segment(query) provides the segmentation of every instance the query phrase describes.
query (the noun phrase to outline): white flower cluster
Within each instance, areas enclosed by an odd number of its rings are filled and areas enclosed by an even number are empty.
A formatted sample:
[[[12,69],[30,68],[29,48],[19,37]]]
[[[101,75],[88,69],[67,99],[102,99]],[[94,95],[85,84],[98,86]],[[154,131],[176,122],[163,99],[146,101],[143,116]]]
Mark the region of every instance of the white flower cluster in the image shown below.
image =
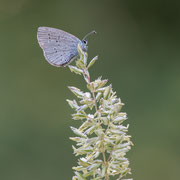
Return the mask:
[[[70,139],[76,142],[76,147],[73,146],[73,149],[76,156],[81,156],[78,160],[78,166],[73,168],[75,174],[72,179],[75,180],[89,180],[87,179],[95,180],[109,180],[112,176],[118,180],[122,180],[122,178],[128,174],[131,174],[129,166],[129,161],[125,156],[127,152],[131,149],[132,143],[130,140],[130,136],[126,134],[128,130],[128,124],[126,127],[122,124],[127,118],[127,114],[121,111],[123,104],[119,98],[117,98],[116,93],[112,89],[111,85],[106,86],[107,80],[102,80],[101,77],[96,80],[91,82],[90,75],[88,69],[97,61],[97,57],[93,58],[87,66],[87,55],[78,45],[78,49],[80,57],[76,62],[76,66],[69,65],[70,70],[75,73],[83,76],[87,84],[88,92],[84,92],[79,89],[75,87],[68,87],[78,98],[78,102],[75,100],[67,100],[70,106],[75,110],[75,114],[71,115],[74,120],[82,120],[82,124],[79,128],[71,127],[72,130],[77,137],[71,137]]]

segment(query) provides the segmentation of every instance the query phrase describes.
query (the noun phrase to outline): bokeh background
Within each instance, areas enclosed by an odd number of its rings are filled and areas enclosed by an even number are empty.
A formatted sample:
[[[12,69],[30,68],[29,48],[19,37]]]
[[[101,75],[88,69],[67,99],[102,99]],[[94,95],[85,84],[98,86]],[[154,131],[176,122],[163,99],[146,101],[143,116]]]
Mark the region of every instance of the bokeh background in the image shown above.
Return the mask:
[[[70,180],[73,174],[71,167],[76,165],[76,159],[73,154],[69,137],[73,135],[69,127],[78,125],[71,118],[72,111],[65,100],[73,98],[73,96],[66,86],[71,85],[84,88],[85,84],[80,76],[72,74],[68,68],[56,68],[48,64],[45,60],[36,39],[37,27],[46,26],[60,28],[81,38],[94,28],[99,34],[89,37],[89,58],[99,55],[99,59],[91,70],[92,78],[100,76],[108,78],[114,89],[125,104],[123,111],[128,113],[129,132],[135,145],[127,155],[130,161],[132,170],[132,177],[136,180],[162,180],[179,179],[180,165],[180,63],[180,1],[153,0],[149,1],[139,0],[48,0],[0,0],[0,180]]]

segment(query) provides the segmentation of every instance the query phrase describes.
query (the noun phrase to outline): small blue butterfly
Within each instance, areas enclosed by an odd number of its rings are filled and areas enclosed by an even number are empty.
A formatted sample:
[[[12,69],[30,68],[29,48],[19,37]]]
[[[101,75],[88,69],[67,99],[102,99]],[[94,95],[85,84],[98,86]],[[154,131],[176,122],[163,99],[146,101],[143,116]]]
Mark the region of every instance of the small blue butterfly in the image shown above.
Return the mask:
[[[47,27],[39,27],[38,29],[37,36],[38,42],[40,46],[43,50],[44,55],[47,61],[52,65],[58,67],[65,66],[72,62],[78,55],[77,45],[80,44],[82,50],[87,52],[88,47],[86,38],[91,34],[93,34],[97,32],[93,31],[89,33],[81,40],[71,34],[59,29]]]

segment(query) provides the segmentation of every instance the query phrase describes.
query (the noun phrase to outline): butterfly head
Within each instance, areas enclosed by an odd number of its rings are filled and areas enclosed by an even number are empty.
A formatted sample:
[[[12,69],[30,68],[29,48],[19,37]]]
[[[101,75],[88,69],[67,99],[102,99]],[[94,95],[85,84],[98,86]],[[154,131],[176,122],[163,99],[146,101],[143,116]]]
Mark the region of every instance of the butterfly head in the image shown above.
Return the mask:
[[[87,43],[88,45],[88,41],[86,39],[89,35],[94,34],[96,34],[96,31],[92,30],[94,31],[92,31],[86,35],[85,36],[82,40],[81,42],[82,42],[81,46],[83,51],[86,51],[87,53],[88,48]]]
[[[84,39],[83,39],[80,44],[83,51],[87,52],[88,48],[87,43],[88,45],[88,41]]]

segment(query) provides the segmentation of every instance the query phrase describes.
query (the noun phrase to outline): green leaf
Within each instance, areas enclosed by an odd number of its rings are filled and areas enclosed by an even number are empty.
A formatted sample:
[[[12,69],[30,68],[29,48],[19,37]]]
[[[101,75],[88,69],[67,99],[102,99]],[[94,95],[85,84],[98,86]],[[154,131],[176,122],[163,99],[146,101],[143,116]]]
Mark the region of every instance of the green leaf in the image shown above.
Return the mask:
[[[96,101],[98,102],[102,96],[102,93],[100,92],[98,92],[96,96]]]
[[[86,67],[84,63],[84,62],[79,59],[79,60],[76,61],[76,66],[81,69],[85,69]]]
[[[108,81],[106,78],[105,80],[101,80],[101,81],[96,89],[98,89],[104,86],[104,84],[105,86]]]
[[[72,127],[70,127],[75,134],[82,137],[87,137],[86,134],[82,133],[81,131],[76,128]]]
[[[86,180],[86,178],[80,173],[76,171],[75,173],[78,178],[78,180]]]
[[[92,92],[94,89],[94,85],[91,81],[91,83],[87,84],[87,88]]]
[[[83,73],[83,70],[78,68],[75,66],[70,65],[68,66],[70,70],[70,71],[80,75]]]
[[[93,133],[96,128],[96,126],[92,126],[84,132],[85,134],[90,135]]]
[[[84,56],[84,53],[79,43],[77,47],[78,51],[78,52],[80,56]]]
[[[73,100],[67,100],[69,99],[66,100],[72,109],[76,109],[80,107],[78,106],[76,101],[75,100],[71,101]]]
[[[105,89],[104,93],[103,94],[104,99],[107,99],[110,93],[111,87],[109,86],[108,85]]]
[[[87,68],[88,68],[92,67],[97,60],[98,60],[98,56],[96,56],[89,62],[91,63],[89,63]]]
[[[81,90],[77,88],[72,86],[68,86],[69,89],[79,98],[83,98],[84,94]]]
[[[76,120],[81,120],[86,119],[87,116],[85,115],[87,114],[77,113],[76,114],[72,114],[73,119]]]

